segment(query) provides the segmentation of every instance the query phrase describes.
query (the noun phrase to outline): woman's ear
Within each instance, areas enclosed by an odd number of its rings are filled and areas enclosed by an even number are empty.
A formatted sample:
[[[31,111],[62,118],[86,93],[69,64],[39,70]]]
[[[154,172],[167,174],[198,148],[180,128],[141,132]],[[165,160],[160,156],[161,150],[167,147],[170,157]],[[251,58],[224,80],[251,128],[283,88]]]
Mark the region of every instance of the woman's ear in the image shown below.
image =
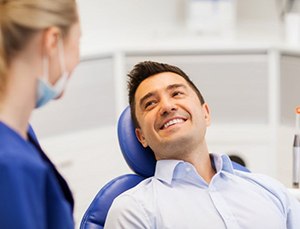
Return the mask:
[[[143,146],[145,149],[148,145],[148,144],[145,138],[141,129],[140,128],[136,128],[135,131],[136,136],[139,141]]]
[[[54,54],[58,51],[57,50],[59,39],[61,39],[62,33],[61,35],[61,30],[57,27],[55,26],[51,26],[53,27],[50,27],[44,31],[42,43],[43,51],[44,55],[51,56],[56,55]]]

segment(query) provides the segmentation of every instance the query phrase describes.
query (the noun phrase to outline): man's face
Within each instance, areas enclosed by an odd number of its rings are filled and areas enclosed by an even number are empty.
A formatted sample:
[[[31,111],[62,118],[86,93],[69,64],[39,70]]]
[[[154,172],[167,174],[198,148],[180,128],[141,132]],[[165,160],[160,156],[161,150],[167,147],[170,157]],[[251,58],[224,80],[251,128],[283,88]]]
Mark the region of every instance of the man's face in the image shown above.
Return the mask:
[[[164,72],[149,77],[140,84],[135,94],[135,103],[136,115],[140,128],[136,128],[136,135],[144,147],[149,146],[155,154],[157,160],[164,159],[181,159],[183,153],[193,147],[201,146],[204,141],[206,129],[210,122],[209,110],[207,104],[201,105],[200,101],[197,95],[184,78],[177,74],[170,72]]]

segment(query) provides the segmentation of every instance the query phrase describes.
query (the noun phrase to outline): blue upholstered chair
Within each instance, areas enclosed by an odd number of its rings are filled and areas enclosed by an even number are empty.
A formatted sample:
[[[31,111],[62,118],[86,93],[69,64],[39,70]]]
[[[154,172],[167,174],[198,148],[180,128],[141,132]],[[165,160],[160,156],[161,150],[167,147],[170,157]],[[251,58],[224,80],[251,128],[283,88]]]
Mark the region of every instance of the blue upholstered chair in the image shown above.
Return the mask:
[[[120,148],[127,163],[135,174],[128,174],[120,176],[107,183],[98,193],[85,213],[81,222],[80,229],[100,229],[104,227],[106,217],[109,209],[115,197],[116,197],[125,191],[135,186],[146,178],[154,175],[156,161],[153,153],[150,148],[145,148],[140,144],[135,135],[135,129],[131,118],[130,107],[127,107],[120,116],[118,123],[118,136]],[[232,162],[234,168],[243,171],[249,171],[248,169],[234,162]]]

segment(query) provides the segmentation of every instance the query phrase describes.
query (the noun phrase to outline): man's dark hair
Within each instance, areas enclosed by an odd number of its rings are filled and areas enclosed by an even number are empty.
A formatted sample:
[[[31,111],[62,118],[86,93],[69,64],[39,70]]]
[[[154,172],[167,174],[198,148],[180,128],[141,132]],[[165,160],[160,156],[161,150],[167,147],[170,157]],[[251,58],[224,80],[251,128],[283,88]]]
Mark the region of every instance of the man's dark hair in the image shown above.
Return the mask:
[[[144,80],[149,77],[159,73],[168,72],[172,72],[177,74],[184,78],[196,93],[199,99],[201,104],[205,103],[204,99],[202,95],[198,89],[186,74],[179,68],[175,66],[163,63],[161,63],[150,61],[145,61],[139,63],[135,65],[133,69],[129,72],[128,77],[128,90],[129,102],[131,110],[131,114],[135,127],[139,127],[139,124],[136,117],[135,112],[135,94],[138,87],[141,83]]]

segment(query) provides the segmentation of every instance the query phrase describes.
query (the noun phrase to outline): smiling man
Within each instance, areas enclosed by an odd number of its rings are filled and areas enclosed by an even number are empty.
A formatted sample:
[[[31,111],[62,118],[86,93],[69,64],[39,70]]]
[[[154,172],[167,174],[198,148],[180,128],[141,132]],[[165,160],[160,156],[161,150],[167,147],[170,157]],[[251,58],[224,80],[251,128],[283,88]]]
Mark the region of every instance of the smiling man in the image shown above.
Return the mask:
[[[175,66],[149,61],[138,63],[129,74],[129,101],[133,118],[136,128],[136,136],[144,147],[150,147],[154,153],[157,160],[155,175],[145,180],[132,189],[122,194],[115,199],[107,217],[105,228],[173,228],[182,228],[187,229],[191,228],[238,229],[262,228],[279,229],[287,228],[292,229],[300,228],[300,204],[280,183],[266,176],[234,170],[228,155],[210,154],[205,139],[206,128],[210,125],[210,115],[209,108],[198,89],[184,72]]]

